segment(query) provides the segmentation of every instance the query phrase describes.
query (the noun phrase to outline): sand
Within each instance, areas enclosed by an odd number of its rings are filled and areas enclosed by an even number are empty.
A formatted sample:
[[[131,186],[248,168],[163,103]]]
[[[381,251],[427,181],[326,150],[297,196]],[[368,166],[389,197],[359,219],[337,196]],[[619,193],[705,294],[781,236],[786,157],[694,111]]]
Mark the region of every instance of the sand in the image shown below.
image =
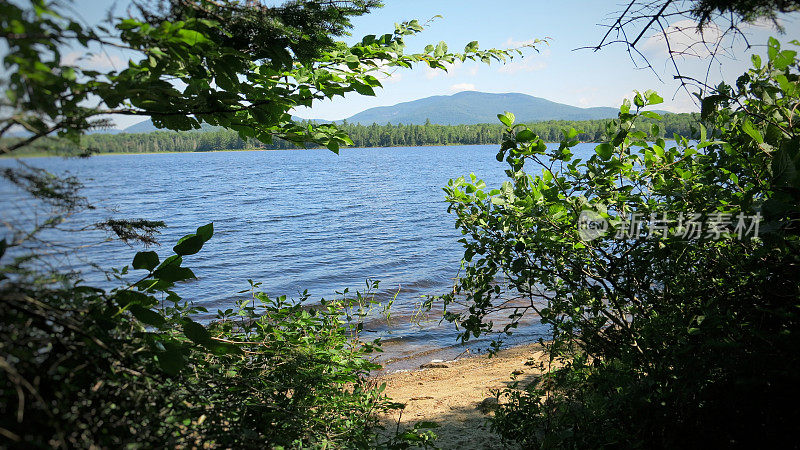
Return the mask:
[[[491,449],[510,448],[501,442],[500,437],[491,432],[487,419],[491,415],[496,404],[496,397],[492,391],[505,388],[512,383],[512,375],[520,382],[520,387],[525,386],[542,373],[540,367],[524,364],[530,360],[537,362],[548,360],[538,343],[504,350],[492,358],[477,356],[433,365],[438,367],[382,375],[378,378],[386,384],[386,394],[395,401],[407,405],[403,411],[382,418],[386,430],[395,432],[399,418],[400,430],[411,428],[414,423],[421,421],[435,421],[441,426],[433,431],[437,434],[436,446],[445,449]]]

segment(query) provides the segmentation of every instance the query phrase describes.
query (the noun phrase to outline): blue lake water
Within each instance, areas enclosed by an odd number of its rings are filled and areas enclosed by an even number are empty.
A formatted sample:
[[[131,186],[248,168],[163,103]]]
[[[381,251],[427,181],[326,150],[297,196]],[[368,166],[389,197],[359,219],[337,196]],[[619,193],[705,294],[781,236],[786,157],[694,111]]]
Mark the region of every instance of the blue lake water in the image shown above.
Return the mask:
[[[453,325],[434,320],[421,326],[408,323],[422,295],[437,295],[449,291],[459,268],[462,250],[453,216],[448,214],[442,187],[451,179],[473,172],[491,187],[499,187],[505,177],[505,165],[496,161],[497,145],[395,148],[343,149],[338,156],[327,150],[304,150],[96,156],[88,159],[34,158],[26,162],[61,175],[68,173],[80,179],[85,185],[83,193],[97,208],[71,220],[76,227],[112,217],[163,220],[168,226],[159,237],[162,246],[154,248],[164,259],[177,239],[209,222],[214,222],[215,234],[200,253],[185,258],[185,264],[200,278],[177,289],[186,298],[213,310],[229,307],[239,291],[248,288],[248,278],[262,283],[261,289],[269,294],[295,297],[306,288],[313,299],[329,298],[342,289],[363,290],[366,279],[379,280],[382,296],[398,293],[393,308],[394,323],[382,331],[391,341],[392,355],[403,356],[448,347],[456,343]],[[64,264],[83,267],[86,283],[108,285],[101,271],[86,266],[85,261],[92,261],[105,268],[123,267],[139,249],[112,242],[78,250]],[[0,187],[4,205],[0,219],[17,220],[26,213],[13,206],[17,194],[4,183]],[[534,322],[519,332],[521,340],[542,335],[547,331]],[[580,144],[575,153],[590,153],[595,144]],[[91,238],[101,242],[106,234],[90,231]],[[13,160],[0,160],[0,166],[13,165]]]

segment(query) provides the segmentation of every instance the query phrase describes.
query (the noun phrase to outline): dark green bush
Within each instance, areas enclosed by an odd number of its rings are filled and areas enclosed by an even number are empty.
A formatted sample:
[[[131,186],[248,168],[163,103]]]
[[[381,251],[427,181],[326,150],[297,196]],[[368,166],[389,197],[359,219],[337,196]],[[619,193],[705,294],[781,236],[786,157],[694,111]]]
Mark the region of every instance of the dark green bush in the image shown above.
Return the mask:
[[[486,193],[482,181],[454,180],[446,190],[464,237],[466,272],[450,302],[465,300],[472,306],[466,313],[447,316],[464,326],[463,338],[494,331],[487,315],[505,311],[512,322],[502,331],[511,332],[523,313],[536,313],[552,330],[549,355],[566,363],[526,386],[519,384],[504,392],[506,403],[496,415],[492,426],[506,438],[531,447],[562,448],[634,447],[639,448],[796,445],[800,371],[800,243],[797,230],[800,213],[800,138],[796,112],[800,94],[797,54],[770,39],[767,64],[754,57],[754,68],[739,78],[735,88],[722,85],[702,101],[706,126],[698,124],[701,137],[696,143],[676,135],[674,144],[646,141],[647,134],[633,125],[637,116],[658,117],[643,108],[662,101],[653,91],[640,94],[623,106],[616,126],[588,160],[575,159],[571,151],[578,131],[565,129],[565,139],[559,149],[548,150],[537,136],[524,126],[514,126],[511,113],[500,116],[508,128],[498,159],[509,163],[508,178],[502,189]],[[667,216],[667,226],[618,236],[633,211],[649,221]],[[701,235],[683,235],[694,212],[703,224],[728,218],[727,230],[717,235],[704,226]],[[586,211],[610,228],[606,234],[587,236],[579,226]],[[758,235],[736,232],[739,213],[750,227],[756,214],[762,218]]]
[[[172,289],[174,284],[195,277],[191,270],[181,265],[184,257],[198,252],[214,231],[209,224],[178,242],[174,255],[161,262],[155,252],[138,252],[131,267],[147,274],[131,286],[107,292],[78,284],[59,287],[9,275],[0,282],[0,426],[4,446],[31,448],[142,448],[204,445],[225,448],[249,448],[331,446],[366,447],[372,444],[377,413],[394,407],[366,375],[378,367],[368,357],[378,344],[359,341],[360,319],[371,300],[359,294],[310,306],[281,297],[274,300],[257,291],[258,284],[253,284],[252,297],[233,308],[220,312],[206,327],[192,319],[206,310],[183,300]],[[126,267],[119,272],[120,277],[130,273]]]

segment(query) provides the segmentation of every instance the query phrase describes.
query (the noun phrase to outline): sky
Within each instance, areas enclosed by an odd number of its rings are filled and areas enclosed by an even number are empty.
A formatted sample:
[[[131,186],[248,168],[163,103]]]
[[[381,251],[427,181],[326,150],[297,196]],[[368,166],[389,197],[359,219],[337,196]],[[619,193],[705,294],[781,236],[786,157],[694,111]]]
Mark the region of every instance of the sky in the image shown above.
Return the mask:
[[[519,46],[537,39],[547,38],[548,44],[538,45],[538,51],[527,51],[525,57],[506,65],[469,62],[452,67],[447,73],[423,67],[397,70],[382,82],[384,86],[373,98],[354,94],[294,111],[299,117],[332,120],[343,119],[371,107],[386,106],[435,95],[447,95],[466,90],[498,93],[517,92],[580,107],[607,106],[618,107],[624,98],[630,98],[634,90],[656,90],[666,101],[657,108],[678,113],[699,110],[691,95],[680,88],[666,55],[666,45],[652,33],[645,34],[639,46],[652,64],[654,70],[638,67],[621,45],[607,47],[597,52],[579,48],[598,44],[607,30],[601,25],[611,23],[625,6],[619,1],[553,0],[502,1],[452,0],[384,0],[385,6],[367,15],[353,19],[352,36],[343,39],[351,44],[367,34],[383,34],[393,32],[395,23],[415,19],[424,22],[438,15],[442,17],[432,21],[424,32],[407,39],[408,51],[420,51],[427,44],[445,41],[451,50],[462,50],[467,43],[477,40],[483,48],[506,48]],[[775,35],[782,43],[800,37],[800,15],[780,17],[786,34],[780,35],[767,23],[745,27],[745,31],[752,48],[748,51],[741,40],[729,55],[721,58],[721,64],[711,65],[710,80],[713,85],[724,79],[731,83],[750,67],[750,53],[764,54],[768,36]],[[108,1],[76,0],[75,11],[85,21],[91,23],[100,20],[109,6]],[[708,65],[708,58],[687,57],[679,60],[683,73],[704,79]],[[95,56],[91,64],[108,66],[124,64],[124,57],[111,51],[103,56]],[[116,121],[120,129],[142,120],[137,118],[122,118]],[[128,1],[117,1],[116,12],[124,12]],[[695,37],[691,33],[681,38],[687,42]],[[685,20],[674,26],[693,25]]]

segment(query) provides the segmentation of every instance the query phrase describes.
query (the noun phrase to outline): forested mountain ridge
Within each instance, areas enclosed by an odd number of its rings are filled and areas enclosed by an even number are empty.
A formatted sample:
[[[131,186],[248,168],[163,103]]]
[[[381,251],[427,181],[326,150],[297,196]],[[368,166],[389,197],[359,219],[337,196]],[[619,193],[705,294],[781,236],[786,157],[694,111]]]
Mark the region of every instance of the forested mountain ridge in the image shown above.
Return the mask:
[[[356,114],[336,123],[346,123],[366,125],[376,124],[381,125],[392,124],[421,125],[427,122],[440,125],[471,125],[496,122],[497,112],[512,111],[521,122],[535,122],[553,120],[569,120],[578,121],[616,118],[620,109],[613,107],[597,107],[583,108],[555,102],[541,98],[519,93],[486,93],[474,91],[466,91],[450,95],[433,96],[389,106],[371,108]],[[158,129],[148,120],[123,129],[127,133],[148,133]],[[205,124],[203,132],[216,128]],[[293,120],[299,121],[306,120],[293,115]],[[327,122],[321,120],[307,119],[316,122]]]
[[[619,112],[618,108],[606,107],[582,108],[559,103],[520,93],[486,93],[474,91],[465,91],[450,95],[434,96],[412,101],[400,103],[392,106],[371,108],[347,118],[347,122],[368,125],[374,123],[381,125],[391,124],[422,125],[428,120],[435,124],[448,125],[463,125],[495,122],[497,113],[504,111],[513,111],[520,121],[529,122],[548,120],[586,120],[615,118]]]
[[[206,131],[173,132],[165,131],[133,134],[125,133],[114,135],[93,134],[83,137],[83,145],[102,153],[125,153],[203,151],[258,149],[289,149],[296,148],[292,143],[277,139],[271,143],[263,143],[257,140],[244,140],[234,131],[216,128]],[[423,125],[362,125],[345,123],[340,126],[352,139],[355,147],[386,147],[403,146],[500,144],[504,128],[502,124],[494,123],[471,125],[437,125],[428,123]],[[562,130],[572,128],[579,131],[577,138],[584,142],[600,142],[611,119],[581,121],[550,121],[530,123],[529,128],[544,140],[550,142],[559,142],[562,138]],[[698,114],[666,114],[659,123],[658,137],[670,138],[676,133],[683,136],[694,136],[693,127],[697,128]],[[653,120],[641,118],[639,128],[650,130]],[[66,141],[61,141],[62,150],[68,150],[70,144]]]

